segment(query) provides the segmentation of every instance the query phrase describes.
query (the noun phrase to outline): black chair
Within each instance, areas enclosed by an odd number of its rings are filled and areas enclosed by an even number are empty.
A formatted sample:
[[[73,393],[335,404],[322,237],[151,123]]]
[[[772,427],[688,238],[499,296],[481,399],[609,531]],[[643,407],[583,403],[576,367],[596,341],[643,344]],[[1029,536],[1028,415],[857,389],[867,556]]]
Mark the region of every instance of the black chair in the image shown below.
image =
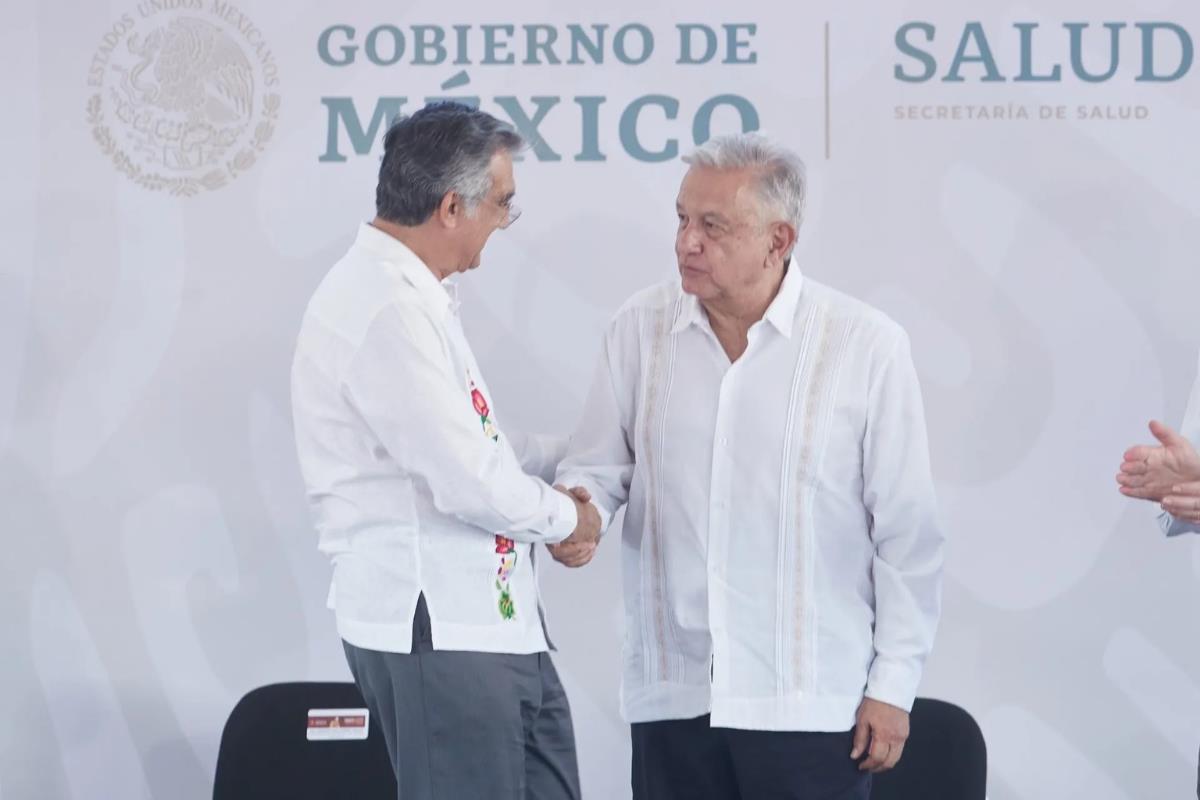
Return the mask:
[[[366,740],[309,741],[307,737],[309,709],[354,709],[366,706],[354,683],[283,683],[256,688],[240,700],[231,713],[222,732],[214,782],[214,800],[328,800],[332,798],[353,798],[357,800],[396,800],[398,792],[384,740],[375,719],[371,719]]]
[[[874,776],[871,800],[985,800],[987,767],[986,745],[981,730],[970,714],[960,707],[938,700],[920,698],[915,701],[910,719],[910,735],[900,761],[893,770]]]

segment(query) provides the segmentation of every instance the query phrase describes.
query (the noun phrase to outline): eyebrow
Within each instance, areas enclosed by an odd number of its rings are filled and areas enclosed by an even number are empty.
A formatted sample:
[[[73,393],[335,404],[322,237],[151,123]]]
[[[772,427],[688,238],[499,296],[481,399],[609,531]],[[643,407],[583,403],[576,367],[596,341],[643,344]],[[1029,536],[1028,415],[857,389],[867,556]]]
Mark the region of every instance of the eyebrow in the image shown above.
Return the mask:
[[[729,220],[718,212],[710,211],[700,213],[701,218],[706,220],[720,223],[725,225],[729,225]],[[676,201],[676,209],[677,213],[684,213],[684,209],[680,203]]]

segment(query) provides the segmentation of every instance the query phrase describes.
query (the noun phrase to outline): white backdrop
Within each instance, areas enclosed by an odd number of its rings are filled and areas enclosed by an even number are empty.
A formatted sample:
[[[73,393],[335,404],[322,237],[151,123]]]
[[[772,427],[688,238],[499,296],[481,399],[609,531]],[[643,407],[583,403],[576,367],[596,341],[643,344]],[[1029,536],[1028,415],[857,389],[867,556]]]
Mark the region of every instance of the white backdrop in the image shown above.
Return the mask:
[[[521,222],[492,238],[481,269],[461,280],[468,331],[509,425],[565,434],[576,422],[604,323],[628,294],[673,272],[673,200],[684,166],[636,158],[676,140],[680,153],[692,146],[696,113],[709,98],[736,94],[752,107],[763,130],[795,147],[809,163],[813,186],[798,258],[806,273],[882,307],[908,328],[925,390],[936,478],[950,539],[944,621],[921,693],[961,703],[981,721],[991,750],[991,798],[1181,799],[1194,793],[1200,712],[1200,539],[1164,541],[1148,507],[1119,497],[1113,479],[1124,446],[1147,438],[1143,423],[1154,415],[1179,423],[1199,348],[1200,68],[1166,81],[1137,81],[1147,59],[1155,75],[1170,76],[1191,59],[1175,28],[1151,30],[1148,56],[1137,21],[1169,22],[1200,36],[1200,10],[1191,2],[953,3],[858,5],[699,2],[677,10],[624,0],[570,11],[549,2],[279,3],[257,0],[115,0],[109,3],[10,3],[0,35],[0,83],[3,87],[0,326],[0,798],[207,798],[223,719],[241,695],[264,682],[349,677],[324,599],[330,568],[316,550],[291,441],[287,377],[294,338],[307,297],[371,212],[379,148],[357,155],[337,97],[367,126],[379,97],[403,97],[410,112],[430,96],[473,95],[502,118],[514,104],[535,119],[549,149],[516,166]],[[560,668],[573,704],[586,795],[628,797],[628,734],[617,713],[621,593],[616,548],[605,547],[585,571],[549,568],[544,577]],[[549,63],[546,51],[527,52],[524,24],[554,29],[559,61],[570,60],[569,25],[609,25],[601,63]],[[416,63],[413,25],[433,25],[470,46],[439,64]],[[678,24],[711,25],[720,47],[710,63],[679,64]],[[1105,23],[1117,23],[1118,66],[1109,81],[1086,83],[1071,70],[1071,22],[1090,22],[1077,54],[1091,73],[1103,73],[1112,53]],[[387,67],[366,59],[369,32],[390,24],[407,37],[404,57]],[[934,61],[931,81],[899,80],[925,72],[925,61],[897,48],[897,29],[913,21],[933,25],[905,35]],[[515,64],[485,64],[482,24],[515,26],[493,33]],[[1028,76],[1063,67],[1058,81],[1022,81],[1021,23],[1031,23]],[[712,113],[713,132],[735,130],[743,119],[727,104]],[[375,60],[389,61],[395,34],[386,28],[372,40]],[[334,25],[328,61],[356,57],[342,67],[322,59],[318,41]],[[946,81],[966,29],[960,81]],[[730,59],[723,25],[732,25],[742,45]],[[341,161],[328,160],[331,124]]]

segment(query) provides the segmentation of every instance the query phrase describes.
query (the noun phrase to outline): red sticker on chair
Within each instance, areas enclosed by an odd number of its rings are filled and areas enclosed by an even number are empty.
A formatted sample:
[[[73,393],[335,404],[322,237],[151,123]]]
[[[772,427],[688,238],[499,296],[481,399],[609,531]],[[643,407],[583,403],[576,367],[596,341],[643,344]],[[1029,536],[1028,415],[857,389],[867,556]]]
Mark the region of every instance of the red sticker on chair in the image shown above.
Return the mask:
[[[312,709],[308,710],[307,729],[307,740],[312,741],[365,740],[368,736],[369,710],[365,708],[355,709]]]

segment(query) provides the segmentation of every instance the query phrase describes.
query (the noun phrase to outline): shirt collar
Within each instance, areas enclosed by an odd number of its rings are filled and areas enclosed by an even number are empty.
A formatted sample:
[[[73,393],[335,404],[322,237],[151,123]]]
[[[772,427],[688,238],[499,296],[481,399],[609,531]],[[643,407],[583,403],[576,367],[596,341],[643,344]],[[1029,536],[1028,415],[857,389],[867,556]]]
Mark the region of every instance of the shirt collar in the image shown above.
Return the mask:
[[[803,275],[793,260],[786,271],[777,294],[762,317],[786,338],[791,338],[804,279]],[[677,333],[694,324],[698,325],[706,321],[706,316],[700,301],[693,295],[683,293],[679,309],[671,333]]]
[[[705,320],[705,315],[698,299],[693,295],[683,292],[674,324],[671,330],[673,334],[678,333],[693,325],[701,325]]]
[[[793,332],[796,314],[805,278],[793,259],[788,267],[776,296],[764,314],[764,318],[775,327],[778,332],[790,340]]]
[[[438,280],[433,272],[410,248],[394,237],[366,222],[360,225],[354,246],[363,249],[375,256],[390,275],[406,282],[416,290],[424,303],[439,313],[456,312],[458,307],[457,288],[455,284]]]

